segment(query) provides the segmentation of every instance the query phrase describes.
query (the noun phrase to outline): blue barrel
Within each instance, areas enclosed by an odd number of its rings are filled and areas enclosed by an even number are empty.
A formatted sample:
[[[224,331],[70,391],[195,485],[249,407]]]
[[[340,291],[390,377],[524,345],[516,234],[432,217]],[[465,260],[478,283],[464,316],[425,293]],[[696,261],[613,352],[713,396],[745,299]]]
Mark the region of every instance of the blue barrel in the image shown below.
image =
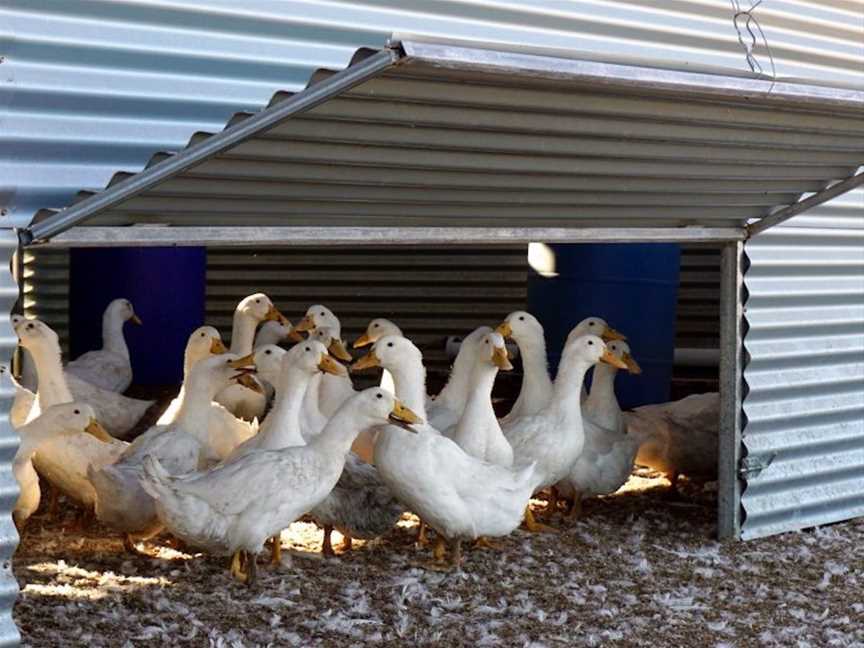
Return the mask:
[[[101,323],[104,310],[109,302],[118,297],[129,298],[144,325],[125,324],[125,333],[133,368],[134,384],[148,386],[175,385],[182,381],[183,354],[189,334],[204,322],[206,282],[206,247],[144,247],[136,248],[72,249],[70,255],[70,345],[72,359],[89,350],[101,348]]]
[[[569,331],[584,318],[594,315],[603,318],[613,327],[626,335],[633,354],[644,371],[641,375],[633,376],[621,370],[616,382],[616,391],[622,408],[669,401],[674,351],[680,263],[680,247],[674,244],[575,244],[548,246],[554,256],[554,276],[530,270],[528,289],[529,310],[539,318],[545,328],[552,370],[557,366],[563,344]]]

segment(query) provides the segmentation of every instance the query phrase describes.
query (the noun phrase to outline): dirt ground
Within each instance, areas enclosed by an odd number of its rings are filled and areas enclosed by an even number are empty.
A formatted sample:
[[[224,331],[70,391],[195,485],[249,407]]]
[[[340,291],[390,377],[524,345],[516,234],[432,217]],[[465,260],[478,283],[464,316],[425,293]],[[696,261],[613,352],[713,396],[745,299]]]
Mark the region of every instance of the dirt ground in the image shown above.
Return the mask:
[[[584,519],[571,523],[556,521],[561,533],[533,535],[521,530],[500,541],[501,550],[468,549],[462,570],[442,574],[417,567],[430,553],[413,547],[416,519],[408,517],[382,541],[355,544],[355,551],[328,560],[320,556],[321,532],[311,524],[296,523],[282,535],[285,551],[281,568],[260,567],[258,587],[250,590],[229,579],[225,560],[174,551],[156,541],[140,545],[152,558],[125,554],[120,541],[98,526],[83,533],[71,530],[72,517],[53,521],[42,515],[33,518],[15,560],[15,572],[24,590],[14,611],[26,646],[340,646],[650,646],[864,646],[864,520],[757,541],[721,545],[714,540],[716,507],[713,492],[691,488],[681,498],[669,498],[665,480],[645,473],[632,479],[622,494],[586,503]]]

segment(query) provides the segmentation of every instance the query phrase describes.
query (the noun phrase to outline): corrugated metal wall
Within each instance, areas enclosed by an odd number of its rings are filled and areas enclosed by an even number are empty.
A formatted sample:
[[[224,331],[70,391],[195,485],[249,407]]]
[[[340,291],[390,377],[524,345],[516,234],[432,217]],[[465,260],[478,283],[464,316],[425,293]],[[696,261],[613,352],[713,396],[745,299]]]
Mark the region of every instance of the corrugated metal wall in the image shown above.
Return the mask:
[[[742,537],[753,538],[793,529],[824,524],[864,514],[864,191],[859,191],[832,202],[749,241],[744,248],[750,265],[744,277],[749,297],[745,304],[747,332],[743,343],[750,363],[746,364],[743,437],[746,484],[742,500],[745,513]]]
[[[14,386],[4,378],[0,385],[0,507],[7,513],[0,516],[0,646],[16,646],[20,638],[12,616],[12,609],[18,593],[18,586],[12,571],[12,558],[18,543],[18,535],[10,514],[20,492],[12,471],[12,462],[18,446],[18,435],[11,426],[8,415],[15,393]],[[9,230],[0,230],[0,364],[10,367],[12,354],[18,341],[10,325],[9,315],[19,296],[18,284],[10,271],[12,258],[18,243],[17,236]]]

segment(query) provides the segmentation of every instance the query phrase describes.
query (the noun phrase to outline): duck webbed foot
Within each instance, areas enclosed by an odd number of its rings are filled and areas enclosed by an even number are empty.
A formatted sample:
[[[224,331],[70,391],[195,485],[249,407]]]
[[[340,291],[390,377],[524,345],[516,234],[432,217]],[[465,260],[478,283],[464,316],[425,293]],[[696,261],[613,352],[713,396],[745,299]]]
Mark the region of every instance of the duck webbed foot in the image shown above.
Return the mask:
[[[352,551],[353,545],[352,539],[351,535],[343,532],[343,540],[339,548],[344,552],[348,552]]]
[[[537,522],[529,506],[525,509],[524,520],[524,524],[526,529],[531,532],[536,533],[544,532],[547,533],[557,533],[558,530],[547,525]]]
[[[415,546],[422,547],[428,544],[429,541],[427,535],[427,526],[424,521],[420,519],[418,527],[418,531],[415,540]]]
[[[451,561],[447,563],[446,556],[446,542],[444,538],[441,534],[437,534],[432,554],[432,560],[426,562],[418,566],[427,570],[443,572],[451,571],[453,567],[453,558],[451,553]],[[459,554],[459,559],[461,563],[461,545],[460,543]]]
[[[329,525],[324,525],[323,530],[322,554],[326,556],[331,557],[336,556],[332,546],[331,535],[332,535],[333,527]]]

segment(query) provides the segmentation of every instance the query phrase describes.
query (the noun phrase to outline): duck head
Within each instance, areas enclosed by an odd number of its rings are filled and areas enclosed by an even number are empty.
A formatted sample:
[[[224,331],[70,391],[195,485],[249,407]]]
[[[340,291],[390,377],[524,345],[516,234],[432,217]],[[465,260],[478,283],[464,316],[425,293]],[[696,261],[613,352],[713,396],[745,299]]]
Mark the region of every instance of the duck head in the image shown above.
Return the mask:
[[[347,375],[346,368],[329,355],[326,346],[317,340],[311,339],[296,345],[283,356],[282,361],[283,372],[288,367],[298,367],[303,371],[313,375],[319,372],[342,376]]]
[[[255,392],[263,393],[262,387],[253,377],[256,372],[254,365],[254,355],[240,357],[235,354],[225,353],[204,358],[194,365],[191,371],[190,379],[197,383],[204,382],[208,383],[214,395],[232,383],[240,384]]]
[[[642,369],[632,355],[628,343],[622,340],[614,340],[607,343],[607,348],[611,354],[623,361],[629,373],[637,375],[642,373]]]
[[[59,354],[59,338],[56,332],[43,322],[39,320],[30,320],[21,318],[15,327],[15,331],[21,345],[25,348],[31,351],[35,349],[47,347],[56,349]]]
[[[478,360],[488,363],[495,366],[501,370],[508,371],[513,369],[505,343],[504,337],[499,332],[492,332],[485,335],[480,342],[478,346]]]
[[[370,368],[381,367],[391,370],[398,368],[405,358],[409,356],[415,356],[422,362],[422,354],[410,340],[401,336],[390,335],[382,337],[373,344],[372,348],[367,354],[356,361],[351,367],[352,371],[357,371]]]
[[[236,311],[249,317],[256,322],[275,321],[279,321],[285,323],[290,327],[290,322],[278,311],[268,296],[262,293],[255,293],[241,300],[236,309]]]
[[[258,336],[263,340],[267,340],[267,343],[277,344],[287,340],[294,342],[299,342],[304,338],[295,329],[292,325],[289,320],[283,318],[280,320],[275,320],[265,321],[260,327],[258,331]],[[255,344],[259,344],[258,337]]]
[[[423,423],[423,419],[397,399],[391,392],[379,387],[375,387],[364,390],[348,401],[354,409],[358,419],[364,422],[363,428],[390,422],[410,432],[417,433],[410,425]]]
[[[49,407],[40,415],[39,420],[45,421],[52,428],[65,435],[71,435],[85,433],[105,442],[112,442],[113,439],[97,420],[93,409],[89,404],[78,402],[71,402],[56,405]]]
[[[507,316],[501,324],[496,328],[496,332],[506,339],[511,338],[520,344],[538,339],[542,340],[544,335],[544,329],[538,319],[526,311],[514,311]]]
[[[598,336],[590,334],[577,337],[567,342],[562,353],[562,364],[566,362],[579,361],[590,367],[600,362],[622,369],[627,369],[627,366],[623,360],[615,355],[608,349],[607,344]]]
[[[219,332],[214,327],[208,326],[201,326],[193,331],[188,338],[185,352],[188,358],[192,360],[193,364],[198,361],[211,355],[217,355],[227,353],[228,351],[221,339]]]
[[[352,357],[341,338],[341,322],[329,308],[320,304],[316,304],[309,307],[303,319],[299,322],[295,328],[298,331],[310,331],[317,328],[325,328],[329,329],[331,337],[331,341],[328,347],[329,352],[338,359],[345,361],[350,361]]]
[[[592,316],[585,319],[578,323],[571,331],[568,335],[565,345],[569,344],[571,340],[589,334],[601,337],[604,341],[619,340],[627,340],[625,336],[613,328],[602,318]]]
[[[106,317],[118,320],[122,322],[129,321],[137,325],[142,325],[142,321],[135,312],[131,301],[125,298],[118,298],[109,303],[105,312]]]
[[[308,339],[317,341],[324,345],[330,354],[336,358],[343,361],[351,361],[352,357],[345,347],[341,340],[335,337],[333,329],[326,326],[321,326],[310,330]]]
[[[383,337],[388,336],[403,336],[402,332],[396,324],[389,320],[384,318],[377,318],[370,321],[364,333],[354,342],[353,347],[355,349],[367,346],[374,343]]]

